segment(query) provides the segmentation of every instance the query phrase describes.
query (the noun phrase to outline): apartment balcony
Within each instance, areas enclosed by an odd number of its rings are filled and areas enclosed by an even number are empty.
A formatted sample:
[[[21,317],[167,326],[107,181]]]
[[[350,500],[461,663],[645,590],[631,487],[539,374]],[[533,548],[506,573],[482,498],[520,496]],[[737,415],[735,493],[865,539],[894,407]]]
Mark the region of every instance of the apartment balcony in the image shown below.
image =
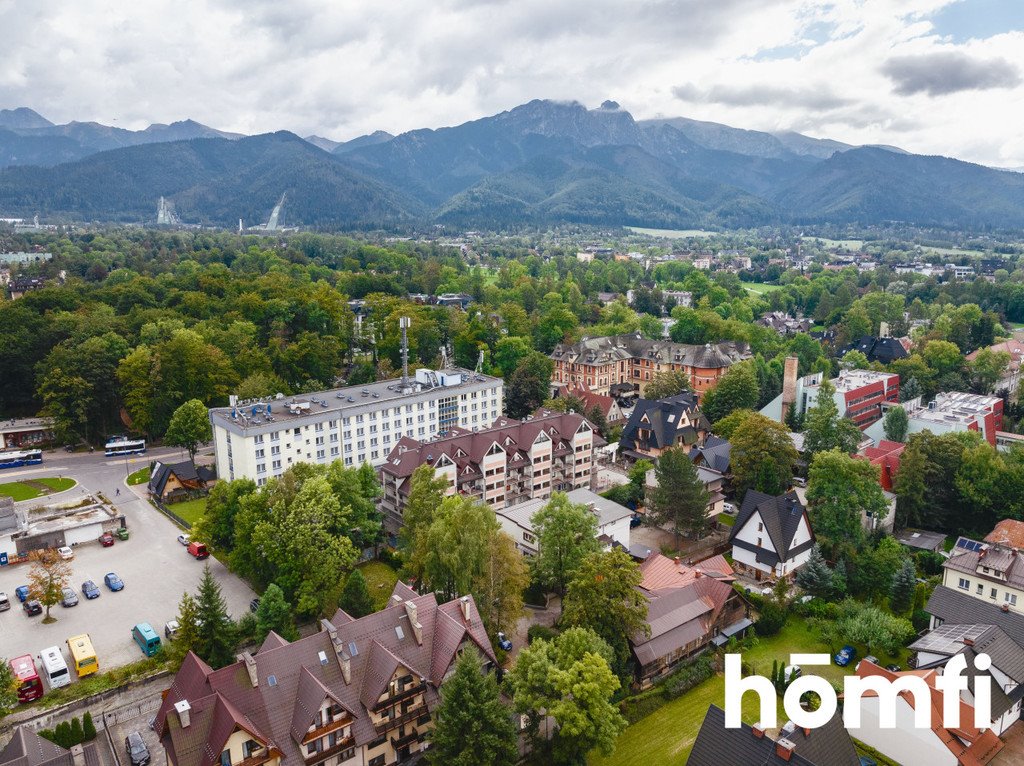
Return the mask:
[[[279,752],[270,749],[266,747],[260,747],[255,750],[246,758],[236,764],[232,764],[232,766],[261,766],[279,757]]]
[[[404,724],[415,720],[423,715],[428,713],[428,709],[426,703],[421,701],[399,716],[390,718],[373,724],[378,733],[383,733]]]
[[[304,754],[304,763],[307,766],[322,762],[340,753],[354,745],[354,738],[350,736],[338,740],[334,746],[311,754]]]
[[[318,739],[332,732],[343,729],[348,725],[352,723],[352,717],[343,715],[314,729],[306,734],[302,740],[302,744],[306,744],[311,741]]]
[[[406,687],[396,693],[391,695],[385,700],[376,704],[373,708],[373,712],[378,712],[386,708],[391,707],[400,702],[415,696],[425,691],[426,686],[425,682],[420,682]]]
[[[424,737],[424,735],[414,729],[403,737],[399,738],[392,737],[390,741],[394,749],[397,751],[414,743],[422,741]]]

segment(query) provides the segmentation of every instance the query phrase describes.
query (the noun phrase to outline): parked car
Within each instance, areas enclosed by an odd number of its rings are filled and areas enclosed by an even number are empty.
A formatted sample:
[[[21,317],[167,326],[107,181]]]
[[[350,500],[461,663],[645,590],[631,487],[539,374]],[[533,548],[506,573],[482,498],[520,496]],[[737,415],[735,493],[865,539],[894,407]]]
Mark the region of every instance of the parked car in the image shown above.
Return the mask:
[[[736,513],[736,506],[732,503],[726,501],[723,505],[723,510],[726,514],[733,515]]]
[[[150,763],[151,756],[140,732],[134,731],[129,734],[125,740],[125,746],[126,752],[129,757],[131,766],[145,766]]]
[[[124,583],[116,573],[111,572],[104,575],[104,582],[111,591],[120,591],[124,589]]]
[[[195,541],[189,541],[187,548],[188,553],[198,560],[201,560],[209,557],[210,553],[208,547],[203,543]]]
[[[834,662],[837,666],[846,667],[856,656],[856,649],[850,645],[845,645],[834,657]]]
[[[0,591],[0,611],[5,611],[9,610],[11,606],[9,598],[5,592]]]
[[[895,673],[902,672],[902,667],[897,664],[891,664],[885,666],[888,671]]]
[[[793,486],[803,488],[807,486],[807,480],[801,477],[793,477],[792,482]]]
[[[190,535],[186,534],[179,534],[177,537],[177,541],[182,545],[187,547],[190,542]]]
[[[873,665],[881,666],[880,662],[876,656],[870,655],[866,655],[861,661],[856,664],[859,669],[860,662],[869,662],[875,664]]]
[[[630,519],[630,528],[635,528],[639,527],[642,523],[642,517],[638,514],[633,514]]]
[[[72,549],[68,546],[63,546],[56,549],[61,559],[70,560],[74,558],[74,553]]]
[[[62,606],[69,608],[78,605],[79,601],[77,594],[73,588],[67,587],[62,588],[62,597],[61,602]]]
[[[512,641],[508,639],[504,632],[498,632],[497,636],[498,642],[497,640],[498,645],[502,650],[506,651],[510,651],[513,646]]]
[[[122,541],[125,541],[129,539],[129,530],[125,527],[120,527],[116,530],[115,534],[117,538]]]
[[[114,545],[114,537],[111,533],[105,532],[98,538],[98,542],[104,547],[110,547]]]
[[[171,620],[166,623],[164,631],[165,635],[168,639],[174,639],[179,631],[179,624],[177,620]]]
[[[100,590],[92,580],[88,580],[83,583],[81,591],[88,600],[98,598],[101,594]]]
[[[32,599],[24,602],[23,605],[24,610],[28,616],[35,616],[41,614],[43,610],[41,603],[38,600]]]
[[[792,681],[798,678],[802,675],[802,668],[798,665],[790,665],[785,667],[784,672],[784,681],[787,685]]]
[[[256,597],[251,600],[249,604],[249,608],[251,612],[255,613],[258,609],[260,604],[260,598]]]
[[[15,593],[20,602],[24,602],[27,600],[29,591],[29,586],[26,585],[16,586]]]

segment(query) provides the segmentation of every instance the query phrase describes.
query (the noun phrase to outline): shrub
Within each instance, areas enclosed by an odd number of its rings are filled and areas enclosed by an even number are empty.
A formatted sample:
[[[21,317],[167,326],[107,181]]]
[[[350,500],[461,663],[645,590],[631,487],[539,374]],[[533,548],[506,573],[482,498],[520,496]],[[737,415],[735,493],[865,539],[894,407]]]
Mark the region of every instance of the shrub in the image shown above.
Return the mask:
[[[929,625],[930,625],[931,615],[923,609],[914,610],[911,621],[915,630],[919,632],[928,629]]]
[[[535,640],[539,639],[547,641],[551,641],[559,634],[553,629],[543,625],[536,624],[530,626],[527,631],[528,643],[532,644]]]
[[[96,738],[97,732],[90,712],[87,711],[84,715],[82,724],[84,740],[86,741],[90,741]]]
[[[378,553],[377,558],[380,562],[385,564],[396,570],[400,570],[404,564],[403,556],[397,550],[390,548],[382,548]]]
[[[916,555],[918,567],[927,576],[934,576],[942,573],[942,566],[946,559],[939,553],[931,551],[921,551]]]
[[[545,607],[547,602],[545,590],[541,584],[537,582],[532,582],[524,592],[523,597],[526,604],[539,607]]]
[[[758,635],[763,637],[772,636],[778,633],[785,624],[788,616],[785,609],[772,601],[765,600],[761,608],[759,618],[755,624],[755,630]]]
[[[630,724],[634,723],[657,710],[667,702],[677,698],[714,675],[715,671],[710,655],[704,654],[695,661],[678,669],[670,675],[660,681],[651,689],[623,700],[619,705],[620,711]]]

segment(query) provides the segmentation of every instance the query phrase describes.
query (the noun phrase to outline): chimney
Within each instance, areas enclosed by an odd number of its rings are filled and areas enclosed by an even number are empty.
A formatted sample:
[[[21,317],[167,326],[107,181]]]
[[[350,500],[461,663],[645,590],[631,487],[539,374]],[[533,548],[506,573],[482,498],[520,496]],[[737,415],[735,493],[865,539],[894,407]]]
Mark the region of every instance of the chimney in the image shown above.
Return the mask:
[[[72,760],[72,766],[85,766],[85,759],[83,746],[80,744],[76,744],[70,748],[70,752]]]
[[[1010,610],[1010,607],[1008,603],[1005,603],[1001,605],[1002,612],[1007,612],[1007,614]]]
[[[391,597],[391,601],[389,605],[392,606],[398,605],[403,603],[402,597],[396,594]]]
[[[338,635],[336,627],[326,619],[321,619],[321,625],[322,629],[328,632],[332,645],[346,684],[351,683],[351,662],[349,656],[344,650],[342,643]]]
[[[751,728],[753,736],[757,739],[762,739],[765,735],[765,733],[763,725],[759,723],[755,723]]]
[[[796,396],[797,380],[799,364],[799,359],[794,356],[786,356],[784,364],[784,369],[781,418],[784,423],[791,407],[795,404]]]
[[[188,728],[190,724],[190,713],[191,707],[187,700],[180,700],[174,704],[174,707],[179,719],[180,725],[182,729]]]
[[[976,644],[973,638],[967,637],[963,639],[963,643],[965,646],[972,647]]]
[[[785,738],[780,738],[776,743],[775,753],[778,757],[785,761],[790,761],[796,747],[795,743]]]
[[[247,651],[238,655],[237,659],[244,662],[247,670],[252,687],[254,688],[258,687],[259,681],[258,673],[255,661],[252,655]]]
[[[471,620],[471,616],[470,605],[468,596],[463,596],[460,600],[461,609],[463,614],[464,619],[467,623]]]
[[[698,579],[702,577],[702,572],[698,569],[694,571],[694,579]]]
[[[676,566],[680,566],[681,564],[681,559],[679,556],[675,556],[673,560]]]
[[[418,645],[422,646],[423,642],[423,628],[417,619],[417,608],[415,602],[408,600],[404,602],[406,613],[416,641]]]

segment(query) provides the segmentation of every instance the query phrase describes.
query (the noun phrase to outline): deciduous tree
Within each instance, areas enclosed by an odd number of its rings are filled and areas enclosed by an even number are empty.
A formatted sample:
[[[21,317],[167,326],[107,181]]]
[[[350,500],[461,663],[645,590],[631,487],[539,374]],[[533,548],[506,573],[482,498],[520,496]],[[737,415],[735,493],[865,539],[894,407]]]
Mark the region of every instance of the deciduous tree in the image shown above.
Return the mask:
[[[644,398],[652,400],[657,400],[671,397],[692,390],[689,375],[682,370],[668,371],[656,374],[650,382],[644,387]]]
[[[597,539],[597,520],[585,505],[570,503],[567,494],[554,491],[549,502],[536,512],[531,520],[537,540],[538,553],[534,560],[536,577],[545,586],[564,596],[568,583],[586,556],[600,549]]]
[[[899,406],[893,406],[886,414],[883,423],[883,428],[887,439],[897,442],[903,442],[906,437],[909,423],[909,419],[907,414],[903,407]]]
[[[290,641],[298,638],[298,633],[295,627],[290,606],[287,602],[282,591],[275,583],[271,583],[265,590],[261,597],[256,611],[257,629],[257,641],[261,643],[272,630],[286,640]]]
[[[43,621],[48,623],[56,620],[50,614],[51,607],[60,602],[63,588],[68,586],[71,576],[71,566],[67,561],[61,558],[55,549],[38,549],[30,552],[29,557],[31,568],[28,574],[29,588],[29,598],[38,600],[45,607],[46,613]]]
[[[741,495],[751,488],[772,495],[779,495],[788,488],[794,474],[794,467],[798,457],[789,432],[785,426],[758,413],[750,413],[732,434],[730,460],[734,478],[734,486]]]
[[[809,457],[818,453],[837,448],[848,454],[855,452],[862,437],[860,430],[850,420],[841,417],[835,399],[835,388],[831,381],[823,379],[819,387],[815,404],[806,411],[804,421],[804,451]]]
[[[182,447],[188,452],[190,461],[195,465],[195,455],[200,445],[207,443],[212,439],[212,430],[207,409],[202,402],[197,399],[192,399],[179,406],[171,417],[165,436],[165,444]]]
[[[822,544],[834,547],[842,543],[850,542],[859,546],[864,539],[863,513],[875,518],[884,518],[889,509],[879,482],[879,468],[866,460],[853,458],[837,448],[815,455],[809,470],[807,497],[812,525]]]
[[[740,362],[732,365],[714,387],[705,393],[702,402],[703,411],[713,423],[724,418],[736,410],[756,408],[760,393],[756,372],[749,362]]]

